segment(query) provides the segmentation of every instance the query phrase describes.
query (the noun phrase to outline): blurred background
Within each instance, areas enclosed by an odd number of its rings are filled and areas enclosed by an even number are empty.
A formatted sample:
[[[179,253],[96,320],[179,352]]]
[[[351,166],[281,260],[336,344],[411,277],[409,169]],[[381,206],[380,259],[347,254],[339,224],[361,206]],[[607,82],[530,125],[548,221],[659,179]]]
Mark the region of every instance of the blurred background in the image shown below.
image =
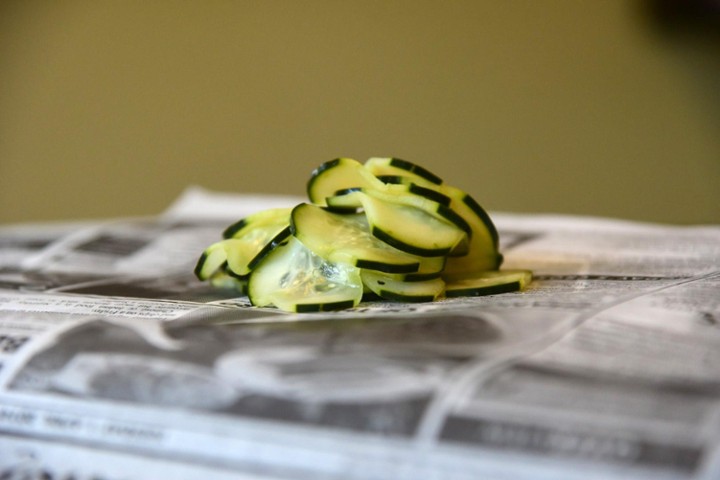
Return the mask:
[[[20,1],[0,1],[0,223],[155,214],[166,208],[189,184],[229,192],[303,194],[311,169],[335,157],[395,156],[421,164],[469,192],[490,211],[571,213],[673,223],[720,223],[720,30],[717,2],[657,0],[433,1],[278,1]]]

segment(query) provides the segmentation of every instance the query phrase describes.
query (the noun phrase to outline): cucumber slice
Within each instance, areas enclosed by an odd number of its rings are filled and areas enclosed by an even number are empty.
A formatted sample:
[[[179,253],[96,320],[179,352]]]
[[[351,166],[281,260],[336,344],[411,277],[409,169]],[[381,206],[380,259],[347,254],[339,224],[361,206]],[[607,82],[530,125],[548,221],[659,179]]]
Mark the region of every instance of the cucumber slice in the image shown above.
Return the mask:
[[[513,292],[522,290],[532,281],[532,273],[527,270],[506,270],[504,271],[496,271],[480,272],[471,277],[469,276],[462,279],[447,280],[445,290],[445,297],[474,296],[492,295]]]
[[[360,192],[385,202],[419,208],[436,218],[450,223],[471,235],[471,228],[467,221],[447,206],[451,203],[451,198],[430,189],[422,188],[422,194],[418,194],[418,187],[413,184],[408,185],[390,185],[388,189],[380,190],[369,188],[351,188],[339,191],[333,196],[326,199],[328,206],[334,211],[340,213],[354,209],[364,208],[362,196],[356,192]],[[437,197],[441,202],[435,201]],[[424,194],[431,191],[431,194]]]
[[[503,258],[498,249],[498,233],[487,213],[468,193],[444,183],[441,178],[419,165],[395,158],[371,158],[364,165],[350,158],[339,158],[323,164],[313,171],[306,188],[312,204],[301,204],[292,209],[271,209],[249,216],[229,226],[223,233],[224,240],[212,245],[203,252],[195,268],[195,275],[219,287],[230,287],[245,291],[255,306],[272,306],[294,312],[334,310],[353,307],[363,298],[371,297],[408,302],[431,301],[443,297],[487,295],[522,290],[532,279],[530,271],[498,271]]]
[[[290,214],[292,208],[276,208],[262,211],[250,215],[227,227],[223,233],[223,238],[227,239],[232,238],[240,238],[247,234],[249,230],[254,230],[259,227],[264,228],[272,225],[287,226]]]
[[[445,207],[449,207],[451,202],[451,198],[444,194],[436,190],[418,185],[414,183],[409,183],[407,186],[408,193],[420,196],[426,198],[439,204]]]
[[[371,235],[367,221],[364,214],[340,215],[317,206],[308,204],[300,204],[293,209],[291,217],[291,228],[294,235],[307,247],[316,254],[331,262],[342,262],[358,267],[390,273],[409,273],[418,272],[420,265],[420,258],[394,248]],[[425,269],[437,268],[430,262],[426,262]]]
[[[209,280],[213,287],[227,289],[234,289],[243,294],[247,294],[247,289],[248,277],[239,278],[228,274],[224,272],[220,271],[214,274]]]
[[[487,213],[469,194],[458,188],[446,184],[434,185],[427,183],[431,187],[422,187],[431,190],[435,187],[443,197],[450,199],[449,207],[439,207],[435,212],[429,211],[437,216],[443,217],[468,233],[468,244],[462,243],[450,253],[446,269],[451,273],[470,273],[487,270],[495,270],[499,268],[502,262],[502,257],[498,252],[498,233],[492,221]],[[371,192],[374,196],[389,200],[388,194],[395,190],[389,190],[385,192]],[[408,202],[424,208],[430,201],[426,195],[424,206],[416,197]],[[349,204],[349,200],[333,199],[328,201],[338,205]],[[415,177],[396,177],[397,181],[405,184]]]
[[[428,199],[449,207],[451,201],[450,197],[440,192],[435,184],[432,189],[413,182],[411,177],[396,175],[380,175],[377,178],[388,186],[384,190],[393,193],[411,193]]]
[[[328,262],[313,253],[294,237],[289,237],[287,241],[276,245],[251,273],[248,284],[248,297],[253,305],[261,307],[273,305],[285,311],[298,312],[316,312],[351,308],[360,302],[363,292],[363,287],[359,269],[348,264]]]
[[[363,270],[361,276],[364,286],[375,294],[384,299],[389,300],[405,302],[427,302],[434,301],[442,295],[445,287],[444,281],[439,278],[430,279],[412,282],[403,281],[393,276],[375,272]]]
[[[382,189],[385,185],[364,168],[362,164],[353,159],[347,158],[339,158],[324,163],[313,171],[307,185],[307,191],[308,197],[312,203],[319,205],[326,205],[326,198],[334,195],[338,190],[342,190],[350,188],[365,188]]]
[[[427,279],[422,277],[434,277],[439,273],[441,274],[445,267],[448,258],[444,256],[428,257],[418,257],[419,263],[419,267],[417,271],[409,274],[406,274],[408,278]]]
[[[243,277],[249,274],[253,264],[257,263],[262,257],[263,249],[277,236],[288,228],[291,208],[276,208],[255,213],[229,226],[223,233],[225,240],[220,243],[224,246],[227,260],[227,273],[236,277]],[[289,230],[280,237],[290,235]]]
[[[229,272],[235,276],[247,276],[253,268],[271,248],[268,245],[274,241],[278,243],[282,241],[290,235],[289,224],[289,216],[285,218],[284,223],[269,223],[265,225],[255,226],[250,226],[244,229],[244,235],[239,238],[226,239],[223,243],[225,247],[227,259],[227,265]]]
[[[489,215],[481,205],[472,197],[467,193],[459,188],[448,185],[443,185],[441,189],[451,200],[450,207],[468,221],[475,231],[481,232],[489,238],[489,241],[496,250],[499,242],[498,232]]]
[[[443,184],[442,189],[452,200],[450,208],[465,220],[473,233],[469,237],[469,242],[466,255],[460,256],[451,256],[446,266],[447,275],[471,274],[475,272],[498,269],[502,262],[502,256],[498,251],[498,233],[488,214],[470,195],[458,188]]]
[[[437,279],[442,278],[442,274],[440,271],[434,272],[419,273],[395,274],[375,271],[364,269],[363,268],[362,272],[371,272],[381,274],[385,277],[391,280],[399,282],[407,282],[411,283]]]
[[[487,212],[468,194],[460,189],[443,183],[441,179],[429,171],[410,162],[389,158],[371,158],[363,166],[372,173],[382,178],[393,176],[396,183],[403,183],[412,182],[431,190],[436,190],[443,195],[451,198],[450,209],[462,218],[471,231],[469,235],[470,243],[465,249],[460,248],[453,251],[446,267],[449,272],[456,273],[469,273],[486,270],[499,269],[503,257],[497,252],[498,244],[498,236],[497,231]]]
[[[366,189],[390,193],[403,194],[409,193],[423,197],[446,206],[450,205],[450,198],[434,188],[430,188],[420,185],[412,181],[413,177],[427,183],[426,178],[433,175],[423,169],[408,162],[396,159],[388,159],[401,164],[412,170],[410,171],[399,169],[398,171],[413,175],[412,177],[396,175],[377,177],[367,168],[362,164],[350,158],[339,158],[325,163],[313,171],[307,186],[308,197],[312,203],[319,205],[326,205],[326,198],[351,189]],[[426,177],[414,175],[413,168],[427,173]],[[434,187],[438,186],[431,182]]]
[[[278,246],[284,244],[292,236],[290,226],[287,226],[275,235],[269,242],[265,244],[253,258],[249,262],[247,266],[248,270],[252,271],[258,264]]]
[[[398,249],[414,255],[427,257],[444,256],[450,253],[466,237],[466,232],[445,218],[438,208],[443,206],[424,198],[412,195],[394,195],[369,189],[353,190],[345,195],[327,198],[332,207],[339,206],[347,207],[359,204],[362,205],[373,235],[381,240]]]
[[[203,252],[198,260],[194,269],[194,273],[199,280],[208,280],[227,263],[227,255],[225,250],[224,241],[220,241],[211,245]]]
[[[411,177],[412,181],[423,186],[438,186],[443,184],[443,180],[439,177],[425,168],[408,161],[395,158],[383,158],[375,157],[369,159],[365,162],[364,167],[376,176],[386,176],[390,175]]]

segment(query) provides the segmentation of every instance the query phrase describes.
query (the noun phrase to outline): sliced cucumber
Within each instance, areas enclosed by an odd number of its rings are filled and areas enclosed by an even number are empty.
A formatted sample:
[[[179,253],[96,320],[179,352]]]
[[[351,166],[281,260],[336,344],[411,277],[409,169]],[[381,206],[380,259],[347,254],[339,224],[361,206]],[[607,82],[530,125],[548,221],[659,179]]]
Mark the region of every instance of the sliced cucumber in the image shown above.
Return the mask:
[[[441,273],[444,269],[447,262],[447,257],[443,256],[438,256],[434,257],[417,257],[420,264],[418,270],[408,275],[412,278],[422,279],[427,276],[431,277],[435,277],[437,273]]]
[[[362,190],[370,195],[384,202],[393,203],[409,206],[421,209],[436,218],[450,223],[470,235],[471,229],[468,223],[459,215],[447,205],[436,201],[428,196],[422,196],[412,192],[412,188],[408,187],[401,190],[377,191],[379,190]],[[448,204],[450,204],[451,199],[443,195],[448,200]],[[424,190],[432,191],[429,188]]]
[[[273,305],[283,310],[297,312],[327,311],[350,308],[358,304],[362,297],[363,287],[359,269],[348,264],[328,262],[313,253],[294,237],[290,237],[287,241],[276,245],[257,266],[250,276],[248,284],[248,296],[252,304],[260,307]]]
[[[227,263],[227,255],[225,249],[224,240],[211,245],[202,253],[195,266],[194,273],[199,280],[208,280]]]
[[[387,178],[395,183],[404,183],[411,182],[431,190],[436,190],[441,194],[452,199],[449,207],[451,211],[459,215],[470,228],[469,238],[470,242],[466,249],[456,249],[448,260],[447,270],[452,273],[470,273],[483,270],[493,270],[499,268],[503,257],[497,253],[498,241],[498,235],[494,225],[486,211],[468,194],[458,188],[443,183],[439,177],[423,168],[409,162],[390,158],[371,158],[364,165],[371,173],[382,178]],[[386,176],[396,177],[391,179]]]
[[[436,272],[416,273],[406,273],[397,274],[381,272],[363,269],[364,272],[369,272],[381,274],[385,277],[398,282],[418,282],[437,279],[442,277],[440,271]]]
[[[437,186],[443,184],[443,180],[439,177],[425,168],[408,161],[395,158],[383,158],[375,157],[367,160],[363,166],[376,176],[385,176],[390,175],[411,177],[413,182],[417,183],[423,186]]]
[[[485,211],[470,195],[458,188],[447,185],[443,185],[442,189],[452,200],[450,208],[465,220],[473,233],[469,237],[469,243],[466,256],[451,256],[446,266],[447,275],[470,274],[480,271],[491,270],[497,270],[502,262],[502,256],[498,251],[498,236],[497,231],[489,216]]]
[[[359,192],[369,195],[384,202],[419,208],[437,219],[449,222],[467,233],[471,235],[471,229],[467,221],[455,212],[449,206],[451,198],[432,190],[422,187],[422,194],[415,193],[420,191],[415,184],[408,185],[390,185],[388,189],[380,190],[369,188],[352,188],[338,191],[336,195],[326,199],[328,205],[332,210],[340,213],[354,209],[364,208],[363,197]],[[443,203],[437,202],[435,198],[439,199]]]
[[[504,271],[496,271],[478,272],[473,276],[467,276],[462,279],[450,279],[446,282],[445,293],[445,297],[474,296],[492,295],[513,292],[522,290],[532,281],[532,273],[527,270],[506,270]]]
[[[308,196],[311,202],[318,205],[325,205],[327,197],[333,196],[338,190],[342,190],[350,188],[367,188],[380,189],[384,188],[384,184],[373,175],[360,163],[353,159],[347,158],[339,158],[325,163],[313,171],[310,179],[307,185],[307,190]]]
[[[233,276],[221,271],[218,271],[209,279],[211,284],[216,288],[231,289],[237,290],[243,294],[247,294],[247,289],[248,277],[238,278],[240,277]]]
[[[435,210],[435,213],[428,213],[441,205],[421,197],[410,195],[403,196],[363,189],[353,191],[344,195],[328,198],[328,202],[333,206],[342,206],[346,207],[358,204],[362,205],[373,235],[388,244],[398,249],[414,255],[430,257],[447,255],[465,238],[466,232],[448,220],[442,219],[442,215]]]
[[[290,214],[292,208],[276,208],[262,211],[252,214],[227,227],[223,233],[223,238],[227,239],[232,238],[239,238],[245,236],[248,232],[256,229],[269,227],[272,225],[287,226]]]
[[[379,160],[389,160],[392,165],[395,161],[411,170],[404,170],[397,167],[391,167],[410,176],[390,175],[375,176],[370,169],[355,160],[348,158],[339,158],[323,164],[314,171],[307,186],[308,196],[311,202],[320,205],[326,205],[326,198],[351,189],[368,189],[397,194],[412,194],[429,199],[442,205],[449,206],[451,199],[439,191],[436,184],[430,182],[433,188],[429,188],[412,181],[415,179],[427,183],[427,178],[434,178],[433,174],[411,163],[397,159],[375,159]],[[417,175],[415,171],[425,172],[425,176]]]
[[[449,207],[444,206],[437,208],[433,211],[426,206],[432,204],[429,195],[422,200],[415,196],[399,196],[395,199],[389,197],[390,192],[399,192],[391,189],[385,192],[370,192],[375,196],[386,200],[400,200],[424,208],[437,217],[441,217],[451,222],[468,233],[468,243],[461,242],[450,254],[446,268],[450,274],[471,273],[484,270],[495,270],[499,268],[503,258],[498,252],[498,233],[488,214],[469,194],[458,188],[446,184],[436,185],[426,181],[427,187],[421,187],[427,190],[437,189],[437,193],[450,200]],[[411,185],[410,179],[415,180],[422,177],[398,177],[393,179],[405,185]],[[350,204],[349,199],[334,198],[327,200],[334,205]],[[401,185],[392,185],[393,189]]]
[[[254,306],[273,306],[293,312],[334,310],[354,306],[365,296],[406,302],[431,301],[441,297],[489,295],[523,289],[532,278],[529,271],[498,271],[503,258],[498,249],[498,233],[486,211],[466,192],[444,183],[441,178],[419,165],[395,158],[371,158],[364,165],[350,158],[339,158],[323,164],[313,171],[306,190],[312,204],[301,204],[292,209],[273,209],[251,215],[228,227],[223,234],[225,239],[210,246],[203,252],[195,268],[196,277],[220,287],[231,287],[247,292]]]
[[[440,190],[452,199],[450,206],[468,221],[474,227],[474,231],[476,230],[489,237],[489,241],[496,250],[499,242],[498,232],[489,215],[485,210],[474,198],[464,191],[456,187],[448,185],[443,185]]]
[[[301,204],[294,208],[291,217],[291,228],[295,237],[316,254],[332,262],[344,262],[358,267],[390,273],[413,273],[418,271],[420,266],[420,258],[399,250],[379,240],[371,234],[364,214],[336,214],[315,205]],[[424,268],[432,269],[433,265],[428,265]]]
[[[441,205],[445,207],[449,207],[451,202],[450,197],[436,190],[418,185],[414,183],[409,183],[407,186],[408,193],[420,196],[436,202]]]
[[[251,259],[247,265],[248,270],[252,271],[262,260],[278,246],[286,243],[291,236],[291,229],[289,225],[279,232],[267,243],[261,248],[255,256]]]
[[[270,223],[263,225],[254,225],[244,229],[244,235],[239,238],[234,238],[226,239],[223,243],[225,247],[229,272],[237,276],[244,276],[249,274],[255,264],[262,258],[262,254],[267,253],[268,245],[273,241],[280,242],[290,235],[289,226],[289,216],[286,216],[284,223]]]
[[[378,296],[384,299],[389,300],[407,302],[425,302],[434,301],[442,295],[445,287],[445,283],[442,279],[438,278],[409,282],[392,275],[388,275],[372,271],[362,270],[361,275],[364,286]]]
[[[448,207],[451,201],[450,197],[440,192],[437,185],[433,184],[433,188],[426,187],[413,182],[413,178],[408,176],[394,175],[381,175],[376,177],[381,181],[387,185],[383,190],[392,193],[409,193],[423,197]]]

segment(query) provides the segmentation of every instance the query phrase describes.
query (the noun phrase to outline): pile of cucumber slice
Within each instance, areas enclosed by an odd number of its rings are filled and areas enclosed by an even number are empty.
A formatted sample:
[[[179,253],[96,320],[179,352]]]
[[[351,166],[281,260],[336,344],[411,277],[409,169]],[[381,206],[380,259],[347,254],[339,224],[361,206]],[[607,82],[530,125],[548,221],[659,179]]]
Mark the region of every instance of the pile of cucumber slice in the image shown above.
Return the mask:
[[[498,233],[488,214],[468,193],[444,183],[438,176],[414,163],[394,158],[370,158],[364,164],[349,158],[338,158],[321,165],[313,171],[307,185],[309,201],[290,208],[271,209],[251,215],[228,227],[223,233],[223,239],[207,248],[198,259],[195,276],[216,286],[238,288],[256,307],[276,307],[290,312],[315,312],[352,308],[366,298],[407,302],[427,302],[449,297],[488,295],[522,290],[532,280],[531,272],[524,270],[499,270],[503,258],[498,249]]]

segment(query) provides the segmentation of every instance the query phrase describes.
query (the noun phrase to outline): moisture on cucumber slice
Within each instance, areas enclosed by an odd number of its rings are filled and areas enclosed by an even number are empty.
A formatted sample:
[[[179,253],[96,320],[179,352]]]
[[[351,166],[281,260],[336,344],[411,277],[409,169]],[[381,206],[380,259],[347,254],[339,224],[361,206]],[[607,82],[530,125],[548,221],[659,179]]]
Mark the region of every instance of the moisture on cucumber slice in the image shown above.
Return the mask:
[[[414,255],[429,257],[448,255],[466,236],[466,232],[462,229],[446,220],[438,218],[438,214],[431,214],[426,210],[410,203],[404,204],[399,202],[391,201],[395,196],[391,194],[381,193],[370,190],[356,190],[346,195],[338,196],[328,200],[334,205],[340,204],[346,206],[356,202],[361,203],[369,224],[371,233],[381,240],[398,249]],[[416,197],[428,205],[435,202]]]
[[[291,228],[293,233],[302,243],[316,254],[329,261],[347,263],[358,267],[392,273],[413,273],[418,271],[420,266],[420,258],[399,250],[379,240],[371,234],[364,214],[351,214],[341,215],[311,204],[300,204],[293,209],[291,217]],[[430,270],[438,267],[430,262],[425,262],[424,268]]]
[[[475,275],[453,280],[449,279],[446,282],[445,293],[445,297],[475,296],[491,295],[514,292],[522,290],[532,281],[532,273],[527,270],[506,270],[502,271],[497,271],[477,272]]]
[[[325,205],[327,197],[333,196],[338,190],[342,190],[350,188],[383,188],[384,184],[375,177],[369,171],[365,169],[361,163],[349,158],[339,158],[324,163],[313,171],[310,179],[307,184],[307,191],[308,197],[312,203],[319,205]]]
[[[291,236],[284,242],[275,246],[271,252],[260,262],[250,275],[248,286],[248,297],[254,306],[275,306],[283,310],[297,312],[327,311],[350,308],[358,304],[362,298],[363,288],[359,269],[348,264],[328,262],[321,257],[313,253],[298,240]]]
[[[442,295],[445,287],[444,281],[439,278],[430,279],[419,281],[409,282],[398,279],[394,276],[370,271],[362,270],[361,275],[364,286],[375,294],[384,299],[389,300],[407,302],[427,302],[434,301]]]
[[[282,227],[287,226],[290,213],[292,209],[291,207],[284,207],[265,210],[250,215],[227,227],[223,233],[223,238],[227,239],[232,238],[240,238],[246,235],[250,232],[254,232],[259,228],[270,228],[274,225]]]

